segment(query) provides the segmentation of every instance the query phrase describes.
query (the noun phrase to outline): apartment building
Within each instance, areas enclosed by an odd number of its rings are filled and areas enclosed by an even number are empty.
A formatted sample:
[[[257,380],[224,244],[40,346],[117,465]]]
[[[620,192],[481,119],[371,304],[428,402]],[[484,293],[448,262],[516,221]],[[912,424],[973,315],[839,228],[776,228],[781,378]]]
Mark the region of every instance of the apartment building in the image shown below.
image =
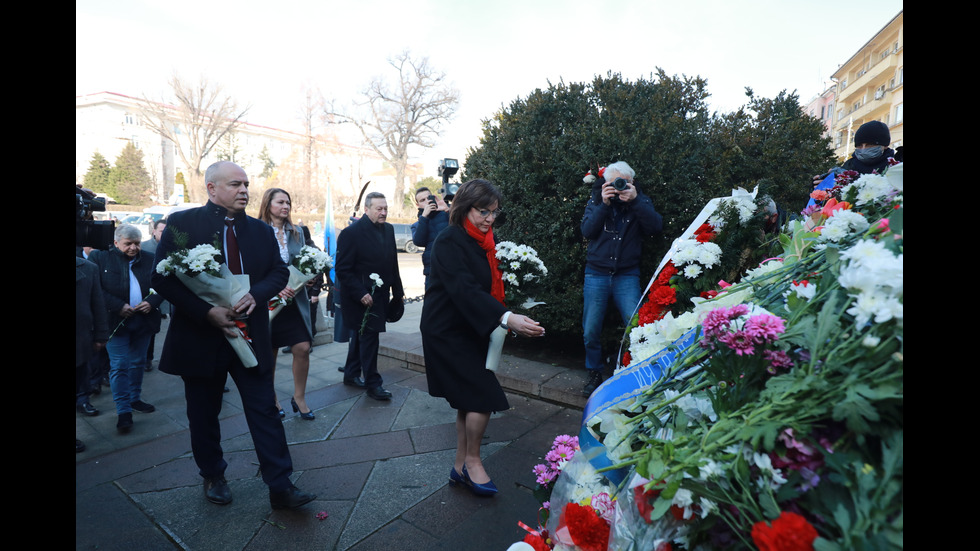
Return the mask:
[[[383,159],[372,149],[327,129],[310,140],[307,135],[247,122],[243,122],[225,139],[215,147],[201,165],[202,169],[221,158],[232,160],[244,168],[258,197],[268,179],[261,176],[269,158],[278,169],[276,185],[288,188],[292,195],[306,197],[311,205],[315,197],[326,198],[332,194],[335,208],[355,200],[363,185],[370,180],[370,191],[380,191],[391,197],[395,187],[394,178]],[[155,201],[164,204],[173,193],[176,176],[179,171],[187,178],[188,170],[183,165],[174,143],[156,133],[142,121],[140,107],[144,99],[111,92],[100,92],[76,97],[76,184],[82,183],[94,155],[97,151],[110,163],[114,162],[128,141],[143,152],[145,165],[153,180]],[[422,166],[410,164],[407,185],[411,185],[422,176]]]
[[[853,135],[863,123],[875,120],[886,123],[890,129],[892,149],[903,144],[903,73],[904,45],[903,14],[902,10],[840,67],[831,77],[836,83],[834,117],[831,133],[833,146],[838,158],[847,159],[854,150]]]

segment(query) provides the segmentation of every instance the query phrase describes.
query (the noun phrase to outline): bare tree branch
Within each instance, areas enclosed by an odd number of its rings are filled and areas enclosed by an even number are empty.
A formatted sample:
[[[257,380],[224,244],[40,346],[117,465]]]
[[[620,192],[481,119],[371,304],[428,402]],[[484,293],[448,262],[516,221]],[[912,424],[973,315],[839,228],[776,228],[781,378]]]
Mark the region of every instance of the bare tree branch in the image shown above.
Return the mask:
[[[324,121],[329,124],[353,124],[360,132],[365,142],[396,169],[395,195],[389,203],[400,210],[405,190],[405,174],[411,146],[432,147],[442,130],[442,125],[453,117],[459,102],[459,91],[446,82],[446,73],[438,72],[431,67],[426,56],[415,60],[407,50],[388,60],[398,74],[397,81],[393,84],[382,78],[373,79],[362,94],[363,100],[355,103],[355,108],[366,113],[361,117],[335,108],[332,103],[324,107]]]
[[[193,202],[204,202],[205,192],[201,165],[219,141],[238,126],[250,107],[239,110],[236,102],[230,96],[223,96],[221,85],[211,85],[204,76],[195,84],[187,83],[175,74],[169,80],[176,102],[172,104],[151,101],[144,96],[144,103],[140,110],[143,121],[150,129],[174,143],[180,160],[189,173],[190,182],[189,191]]]

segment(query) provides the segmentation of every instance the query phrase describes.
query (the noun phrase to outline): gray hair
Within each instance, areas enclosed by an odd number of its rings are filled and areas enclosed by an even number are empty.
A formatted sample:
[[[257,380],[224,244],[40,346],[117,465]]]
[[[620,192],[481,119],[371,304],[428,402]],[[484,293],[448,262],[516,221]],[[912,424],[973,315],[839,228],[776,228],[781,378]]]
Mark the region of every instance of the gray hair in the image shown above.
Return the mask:
[[[371,202],[375,199],[385,199],[384,193],[376,192],[371,192],[366,195],[364,202],[364,208],[366,209],[370,208]]]
[[[635,176],[635,171],[624,161],[618,161],[607,166],[604,171],[604,175],[612,171],[617,173],[626,179],[633,179]],[[605,181],[609,181],[609,177],[605,177]]]
[[[138,228],[129,224],[122,224],[115,229],[114,235],[114,239],[118,241],[126,239],[141,241],[142,239],[142,234]]]

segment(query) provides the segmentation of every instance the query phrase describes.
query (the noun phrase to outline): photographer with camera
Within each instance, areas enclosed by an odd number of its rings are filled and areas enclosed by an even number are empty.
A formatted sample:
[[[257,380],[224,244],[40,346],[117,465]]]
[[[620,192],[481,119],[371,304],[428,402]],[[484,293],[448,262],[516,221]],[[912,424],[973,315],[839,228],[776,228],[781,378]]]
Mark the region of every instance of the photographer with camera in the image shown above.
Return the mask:
[[[423,271],[425,278],[425,288],[428,289],[431,257],[431,247],[439,233],[449,225],[449,207],[443,199],[435,195],[426,187],[421,187],[416,192],[415,198],[418,209],[418,221],[411,225],[413,243],[418,246],[425,248],[422,255]]]
[[[583,314],[583,327],[588,379],[583,389],[583,396],[589,396],[603,381],[603,370],[601,334],[607,306],[611,298],[615,302],[624,326],[628,325],[633,312],[641,297],[640,266],[642,237],[658,234],[662,228],[662,217],[655,209],[651,199],[640,191],[634,184],[635,171],[624,161],[619,161],[599,170],[598,179],[589,173],[583,181],[592,184],[592,194],[587,204],[581,224],[582,235],[589,240],[583,290],[584,305]]]

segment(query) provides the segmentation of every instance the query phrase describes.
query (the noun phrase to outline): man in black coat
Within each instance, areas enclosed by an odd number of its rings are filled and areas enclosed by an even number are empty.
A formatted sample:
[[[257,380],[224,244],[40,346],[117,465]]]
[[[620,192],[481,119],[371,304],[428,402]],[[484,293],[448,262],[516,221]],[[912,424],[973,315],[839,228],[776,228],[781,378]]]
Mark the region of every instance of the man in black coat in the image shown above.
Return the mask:
[[[351,334],[347,361],[344,370],[344,383],[351,386],[366,387],[368,396],[378,400],[389,400],[392,394],[382,387],[383,380],[377,369],[377,358],[379,346],[379,333],[385,331],[385,324],[388,319],[396,320],[404,309],[404,292],[399,272],[393,225],[386,224],[387,204],[383,193],[371,192],[365,198],[365,215],[338,235],[335,267],[341,295],[341,306],[345,327]],[[373,276],[382,280],[379,286]],[[363,373],[363,381],[358,375]]]
[[[271,343],[267,304],[288,282],[288,270],[282,259],[271,227],[245,214],[249,196],[247,175],[239,165],[225,161],[210,165],[205,175],[209,200],[205,206],[173,213],[156,251],[156,264],[180,248],[217,243],[224,252],[225,261],[233,273],[243,273],[249,276],[250,290],[238,303],[229,308],[213,306],[200,298],[175,276],[154,272],[153,288],[174,306],[174,311],[159,363],[160,371],[181,376],[184,382],[193,455],[204,480],[205,497],[211,502],[224,505],[231,502],[231,493],[223,474],[227,466],[220,444],[219,414],[227,375],[231,375],[238,389],[264,481],[270,488],[270,502],[273,508],[293,508],[311,502],[316,496],[299,490],[291,482],[292,464],[283,427],[275,406],[273,383],[274,364]],[[246,369],[225,337],[241,338],[234,320],[247,317],[247,327],[258,365]],[[175,241],[175,237],[186,237],[186,242]]]
[[[76,410],[90,416],[98,415],[98,410],[89,403],[90,381],[89,360],[97,353],[103,350],[109,335],[107,316],[100,280],[98,266],[87,260],[76,256],[76,368],[75,372],[76,384]],[[76,438],[76,451],[84,451],[84,445]]]

